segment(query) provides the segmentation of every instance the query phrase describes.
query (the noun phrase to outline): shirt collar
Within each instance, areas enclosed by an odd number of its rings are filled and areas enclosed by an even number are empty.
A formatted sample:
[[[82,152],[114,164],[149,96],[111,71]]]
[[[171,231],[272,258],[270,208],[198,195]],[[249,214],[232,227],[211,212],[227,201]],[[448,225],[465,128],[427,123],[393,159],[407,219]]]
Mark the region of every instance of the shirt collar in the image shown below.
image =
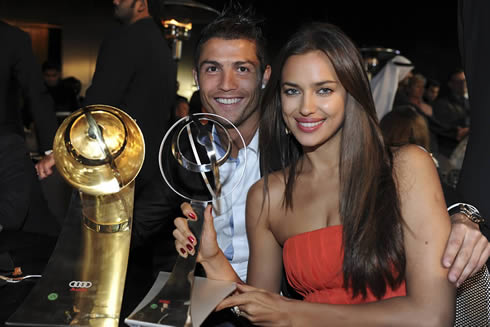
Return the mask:
[[[258,129],[257,129],[251,141],[247,146],[247,150],[251,150],[256,154],[258,154],[259,142],[259,133]],[[222,146],[218,135],[215,126],[213,126],[212,132],[214,137],[216,141],[215,142],[218,146],[218,154],[223,155],[225,151]],[[239,150],[242,151],[242,149]]]
[[[247,147],[247,148],[251,150],[257,154],[259,149],[259,133],[258,129],[257,129],[250,143]]]

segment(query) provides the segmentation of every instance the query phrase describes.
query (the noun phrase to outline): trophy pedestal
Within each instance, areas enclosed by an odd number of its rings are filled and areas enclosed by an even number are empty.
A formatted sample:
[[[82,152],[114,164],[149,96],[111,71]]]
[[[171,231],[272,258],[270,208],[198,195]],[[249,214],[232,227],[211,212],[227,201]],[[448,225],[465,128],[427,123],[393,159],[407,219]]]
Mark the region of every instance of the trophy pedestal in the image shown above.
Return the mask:
[[[61,233],[41,279],[37,283],[19,308],[6,322],[6,326],[93,326],[118,327],[119,314],[127,264],[131,233],[130,226],[126,230],[115,233],[100,233],[89,228],[83,223],[81,204],[77,193],[72,199]]]
[[[192,326],[196,327],[201,325],[207,317],[222,300],[234,291],[236,287],[236,283],[232,282],[210,280],[206,278],[199,277],[195,277],[191,298],[191,308]],[[138,320],[131,318],[146,306],[152,305],[151,301],[153,301],[168,279],[171,273],[166,272],[160,272],[153,286],[144,298],[131,314],[130,317],[125,319],[125,323],[133,327],[145,327],[172,326],[168,325],[145,321],[144,316]],[[155,302],[153,306],[156,310],[160,310],[162,304]]]

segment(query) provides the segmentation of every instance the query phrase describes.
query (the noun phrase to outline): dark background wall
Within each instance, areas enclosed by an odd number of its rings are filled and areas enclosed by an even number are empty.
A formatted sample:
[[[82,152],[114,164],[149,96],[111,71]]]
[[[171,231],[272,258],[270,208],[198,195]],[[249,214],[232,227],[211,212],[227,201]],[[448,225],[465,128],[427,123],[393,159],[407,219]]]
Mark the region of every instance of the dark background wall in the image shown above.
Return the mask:
[[[241,1],[247,4],[252,4],[265,19],[265,29],[269,39],[271,56],[277,52],[288,36],[304,23],[312,21],[326,21],[339,26],[354,40],[359,47],[369,47],[374,46],[392,48],[398,50],[415,64],[415,68],[430,77],[444,80],[448,72],[456,66],[460,66],[457,35],[457,0],[449,0],[442,2],[425,0],[397,1],[371,0],[373,1],[359,0],[329,1],[315,0],[279,1],[264,0]],[[227,1],[217,0],[203,0],[201,1],[219,10]]]
[[[449,0],[442,3],[438,2],[414,0],[406,2],[370,1],[357,1],[351,0],[335,1],[302,0],[296,1],[242,0],[243,6],[252,5],[256,8],[257,14],[264,18],[264,29],[269,41],[269,51],[272,59],[289,36],[301,25],[310,21],[325,21],[338,25],[361,47],[377,46],[396,49],[415,64],[415,69],[430,77],[444,81],[448,72],[460,64],[457,40],[457,0]],[[0,18],[25,26],[34,24],[48,28],[48,40],[45,45],[37,44],[40,62],[48,57],[61,61],[64,76],[75,76],[82,81],[83,92],[89,85],[95,66],[97,51],[103,38],[117,26],[112,17],[112,0],[0,0]],[[179,93],[189,98],[194,90],[191,71],[192,67],[192,55],[197,36],[203,25],[194,24],[190,40],[184,42],[182,59],[180,60],[178,77],[181,87]],[[200,2],[220,11],[228,0],[201,0]]]

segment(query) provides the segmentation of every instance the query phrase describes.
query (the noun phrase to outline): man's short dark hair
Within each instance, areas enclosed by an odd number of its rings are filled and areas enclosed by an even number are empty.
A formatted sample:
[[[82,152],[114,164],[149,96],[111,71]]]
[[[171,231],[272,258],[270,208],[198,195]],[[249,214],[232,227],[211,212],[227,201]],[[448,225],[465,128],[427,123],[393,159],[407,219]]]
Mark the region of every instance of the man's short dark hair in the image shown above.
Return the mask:
[[[44,72],[48,70],[55,70],[59,72],[61,72],[61,65],[55,62],[49,61],[47,61],[42,64],[42,72]]]
[[[256,54],[260,64],[261,75],[264,73],[267,63],[266,40],[260,26],[263,20],[255,17],[255,13],[252,7],[245,9],[237,2],[233,2],[223,9],[220,15],[203,29],[200,35],[194,54],[194,64],[197,71],[199,71],[199,60],[204,43],[213,38],[221,38],[227,40],[246,39],[256,44]]]
[[[455,68],[449,72],[448,77],[447,75],[447,80],[448,82],[452,80],[455,75],[462,73],[464,73],[464,69],[460,67],[457,67]]]
[[[426,84],[425,88],[428,89],[431,87],[440,87],[440,83],[439,81],[432,78],[427,78]]]

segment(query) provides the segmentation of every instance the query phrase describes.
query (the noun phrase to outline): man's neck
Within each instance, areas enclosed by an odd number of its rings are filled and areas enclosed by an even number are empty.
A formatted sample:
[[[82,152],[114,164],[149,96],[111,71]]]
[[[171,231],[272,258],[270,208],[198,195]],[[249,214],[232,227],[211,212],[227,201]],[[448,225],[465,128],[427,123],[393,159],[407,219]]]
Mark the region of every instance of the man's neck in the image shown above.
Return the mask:
[[[237,128],[243,138],[243,142],[237,132],[234,128],[228,129],[228,133],[229,133],[232,140],[232,149],[231,156],[235,158],[238,156],[239,150],[243,148],[245,142],[245,146],[248,146],[251,142],[255,135],[259,126],[259,122],[258,118],[259,112],[250,117]],[[221,143],[225,145],[226,140],[226,136],[223,131],[218,131],[218,135],[220,136],[220,141],[225,141]]]
[[[146,18],[150,18],[151,16],[147,13],[142,13],[137,15],[136,15],[132,17],[128,24],[129,25],[133,24],[138,21]]]

